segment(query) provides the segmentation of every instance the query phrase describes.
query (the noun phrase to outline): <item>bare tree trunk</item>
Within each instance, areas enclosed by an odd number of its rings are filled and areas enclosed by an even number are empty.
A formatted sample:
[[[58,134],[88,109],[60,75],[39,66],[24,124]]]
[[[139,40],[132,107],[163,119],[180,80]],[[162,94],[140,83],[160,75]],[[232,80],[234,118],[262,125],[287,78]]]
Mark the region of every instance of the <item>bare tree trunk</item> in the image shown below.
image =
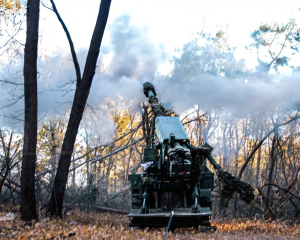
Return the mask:
[[[88,154],[86,159],[87,161],[86,165],[87,171],[86,169],[87,173],[87,186],[91,185],[90,184],[90,165],[89,160],[89,156]]]
[[[2,192],[2,190],[6,179],[8,175],[10,170],[9,167],[8,163],[6,162],[10,161],[6,159],[5,173],[3,177],[1,178],[0,183],[0,195]]]
[[[105,184],[104,189],[105,189],[104,193],[105,197],[108,197],[109,193],[109,180],[110,172],[113,166],[113,156],[110,156],[109,161],[106,167],[106,171],[104,181],[104,186]],[[113,152],[113,147],[115,146],[111,145],[109,147],[109,151],[110,153]]]
[[[227,157],[228,159],[227,152],[226,137],[227,123],[228,125],[227,120],[224,125],[224,128],[222,140],[222,156],[223,164],[220,166],[225,167],[226,167],[227,161],[228,160]]]
[[[237,176],[238,172],[238,168],[239,152],[240,148],[238,130],[237,126],[235,124],[235,132],[236,142],[235,159],[235,176]],[[238,197],[236,194],[234,204],[234,214],[236,214],[238,201]]]
[[[124,186],[126,186],[128,181],[129,170],[131,158],[132,158],[132,153],[133,151],[132,146],[129,150],[129,155],[128,160],[126,166],[124,181],[123,187]]]
[[[132,158],[133,147],[130,147],[129,151],[129,155],[128,159],[125,173],[124,182],[123,186],[127,186],[128,180],[129,171],[131,158]],[[133,127],[134,115],[133,115],[130,125],[130,129],[131,131]],[[132,143],[132,140],[131,141]]]
[[[40,0],[28,0],[27,5],[27,27],[24,60],[24,84],[25,106],[25,118],[24,135],[23,156],[21,176],[21,202],[20,211],[22,220],[28,220],[37,219],[35,192],[35,172],[36,154],[37,132],[37,56],[39,13],[39,8]]]
[[[100,7],[89,50],[82,78],[78,84],[78,81],[70,116],[69,121],[63,144],[57,171],[50,201],[49,200],[47,211],[51,216],[56,215],[62,217],[62,209],[64,196],[72,154],[78,130],[86,104],[92,82],[95,72],[96,64],[99,54],[101,44],[110,8],[111,0],[101,0]]]
[[[275,132],[274,130],[274,135],[272,140],[272,144],[270,158],[270,167],[268,175],[267,180],[268,183],[272,183],[274,169],[276,161],[275,151],[276,149],[276,140],[278,136],[278,130],[277,128]],[[271,195],[270,197],[271,189],[271,185],[268,185],[267,188],[266,200],[268,201],[269,207],[271,204]]]
[[[11,169],[12,159],[10,156],[11,146],[12,139],[13,137],[13,133],[10,134],[10,138],[7,146],[6,146],[4,138],[5,138],[4,133],[3,134],[0,128],[0,136],[2,144],[3,151],[5,155],[4,157],[5,161],[2,166],[2,168],[0,172],[1,179],[0,180],[0,194],[2,193],[2,189],[6,179]],[[4,176],[3,174],[4,172]]]
[[[258,151],[257,161],[256,174],[255,184],[257,189],[259,185],[259,178],[260,170],[261,154],[261,148],[259,148]],[[259,121],[260,121],[259,124],[259,132],[258,134],[259,136],[258,139],[260,143],[262,140],[263,133],[263,129],[262,118],[260,118]]]
[[[263,143],[273,132],[278,131],[278,128],[282,126],[286,125],[300,118],[300,116],[296,115],[296,116],[285,122],[277,125],[265,135],[259,143],[253,149],[245,161],[243,165],[240,170],[238,177],[241,178],[242,175],[247,165],[252,158],[256,151],[260,148]]]
[[[76,169],[72,171],[72,187],[75,187],[76,185],[75,178],[76,180]],[[73,168],[75,168],[76,164],[77,163],[73,162]]]

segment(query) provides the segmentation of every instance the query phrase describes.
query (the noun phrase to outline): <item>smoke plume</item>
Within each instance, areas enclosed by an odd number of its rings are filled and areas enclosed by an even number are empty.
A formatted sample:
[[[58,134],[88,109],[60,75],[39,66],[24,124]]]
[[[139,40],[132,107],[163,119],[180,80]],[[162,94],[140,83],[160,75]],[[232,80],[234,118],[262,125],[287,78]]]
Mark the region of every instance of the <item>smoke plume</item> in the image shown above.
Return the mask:
[[[218,109],[230,112],[234,118],[241,118],[263,111],[273,111],[280,108],[282,112],[292,110],[295,105],[299,100],[298,94],[300,90],[299,72],[292,75],[276,79],[271,82],[266,83],[258,79],[250,81],[232,79],[224,77],[218,77],[209,75],[195,76],[189,81],[170,81],[173,79],[158,81],[156,84],[157,92],[161,101],[167,103],[169,107],[174,108],[178,113],[182,113],[196,105],[198,105],[206,111],[213,109]]]
[[[213,74],[213,70],[206,72],[201,72],[196,64],[192,70],[190,59],[182,54],[177,62],[187,67],[185,71],[177,71],[178,66],[167,76],[160,75],[158,69],[159,64],[164,61],[164,50],[163,46],[152,43],[147,36],[147,28],[142,28],[131,25],[130,16],[124,15],[107,28],[110,35],[110,44],[101,47],[101,52],[88,100],[88,109],[94,109],[91,111],[87,110],[81,126],[95,128],[93,131],[108,136],[108,129],[113,136],[114,124],[111,119],[114,111],[127,109],[138,111],[141,101],[147,101],[142,90],[142,84],[147,81],[153,82],[159,99],[166,108],[173,108],[180,114],[197,105],[206,111],[213,109],[221,109],[229,112],[235,118],[242,118],[250,114],[261,111],[269,111],[280,108],[282,112],[292,109],[299,99],[298,94],[300,89],[299,72],[290,76],[276,77],[268,82],[260,80],[258,72],[250,80],[247,71],[241,70],[244,66],[229,55],[223,59],[224,64],[219,69],[227,69],[239,68],[239,74]],[[39,120],[40,124],[54,117],[63,118],[67,120],[74,94],[76,77],[71,55],[57,52],[48,57],[39,58],[38,65],[39,72],[38,79],[38,96]],[[24,108],[23,99],[3,109],[23,94],[23,85],[6,84],[0,88],[1,97],[1,126],[9,126],[15,129],[22,129],[23,122],[13,121],[8,117],[18,115],[22,120],[22,112]],[[0,74],[1,79],[7,79],[22,84],[23,79],[22,74],[23,63],[20,57],[14,65],[9,68],[2,67]],[[215,58],[220,57],[214,49],[203,45],[200,55],[196,58],[204,63],[216,62]],[[87,49],[81,49],[78,53],[81,70],[83,72]],[[107,105],[108,98],[114,103]],[[14,127],[11,123],[17,123]]]

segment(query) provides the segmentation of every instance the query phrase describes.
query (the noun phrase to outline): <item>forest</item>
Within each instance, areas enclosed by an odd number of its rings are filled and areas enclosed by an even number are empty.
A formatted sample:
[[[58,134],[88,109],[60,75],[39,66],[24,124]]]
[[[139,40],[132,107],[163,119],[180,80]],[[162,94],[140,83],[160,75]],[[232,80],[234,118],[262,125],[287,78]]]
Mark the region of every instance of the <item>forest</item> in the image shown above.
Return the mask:
[[[224,207],[222,196],[222,184],[216,176],[212,193],[212,222],[218,229],[215,236],[200,234],[194,229],[179,229],[169,234],[169,239],[216,239],[249,237],[278,236],[296,239],[300,236],[299,228],[300,212],[300,171],[299,94],[300,88],[298,59],[300,43],[300,29],[295,18],[283,23],[262,23],[250,32],[251,43],[245,47],[246,57],[237,57],[237,49],[229,44],[230,35],[226,29],[221,29],[213,34],[201,30],[172,55],[171,60],[166,64],[170,69],[166,75],[157,66],[166,59],[165,53],[142,33],[144,29],[132,24],[128,14],[109,22],[112,0],[101,0],[99,9],[88,49],[76,49],[68,27],[53,0],[46,1],[34,0],[23,1],[0,0],[1,37],[0,70],[1,99],[0,110],[0,220],[6,222],[0,228],[0,236],[4,239],[9,237],[17,239],[38,239],[42,236],[46,239],[74,238],[83,239],[163,239],[164,230],[135,230],[129,229],[127,215],[131,208],[131,184],[128,178],[129,174],[142,173],[141,161],[143,156],[143,149],[150,137],[149,120],[152,116],[151,109],[143,93],[142,84],[148,81],[154,84],[162,108],[170,115],[179,117],[193,146],[201,146],[206,142],[213,147],[212,155],[219,165],[235,177],[251,185],[255,189],[256,197],[252,203],[246,205],[237,192]],[[42,34],[39,30],[40,11],[41,7],[56,16],[69,46],[67,54],[56,52],[52,55],[43,54]],[[109,47],[102,40],[109,28],[110,34]],[[207,162],[208,168],[214,172],[213,166]]]

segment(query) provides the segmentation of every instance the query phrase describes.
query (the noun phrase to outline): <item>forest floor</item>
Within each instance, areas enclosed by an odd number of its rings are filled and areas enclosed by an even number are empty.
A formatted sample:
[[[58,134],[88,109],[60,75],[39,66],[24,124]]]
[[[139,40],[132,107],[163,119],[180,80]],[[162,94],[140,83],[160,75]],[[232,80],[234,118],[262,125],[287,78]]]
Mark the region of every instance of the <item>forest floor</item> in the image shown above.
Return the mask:
[[[88,213],[77,211],[71,211],[62,219],[58,219],[40,218],[38,222],[33,221],[28,223],[19,220],[19,215],[0,211],[0,239],[55,239],[116,239],[121,240],[130,239],[134,240],[143,239],[160,239],[164,239],[166,228],[148,230],[147,229],[141,230],[128,227],[129,221],[126,215],[122,215],[106,213]],[[237,220],[231,221],[227,220],[214,222],[211,224],[217,227],[217,231],[206,233],[198,232],[192,228],[175,229],[173,232],[169,232],[166,239],[257,239],[268,239],[272,240],[279,239],[300,239],[300,225],[298,224],[279,222],[273,222],[241,220]]]

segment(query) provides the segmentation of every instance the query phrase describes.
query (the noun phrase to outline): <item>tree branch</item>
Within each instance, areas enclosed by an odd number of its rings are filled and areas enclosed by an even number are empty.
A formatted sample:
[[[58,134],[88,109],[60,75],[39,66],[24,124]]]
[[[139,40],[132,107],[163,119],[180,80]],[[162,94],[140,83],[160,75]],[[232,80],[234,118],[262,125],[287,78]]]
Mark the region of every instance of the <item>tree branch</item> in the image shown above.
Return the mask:
[[[277,129],[280,127],[290,123],[294,121],[295,120],[300,118],[300,116],[296,116],[285,122],[281,124],[276,125],[272,130],[267,133],[264,137],[256,146],[251,152],[250,154],[245,161],[238,175],[238,178],[242,178],[241,177],[246,167],[251,159],[255,153],[261,146],[264,141]]]
[[[70,172],[85,164],[89,162],[93,163],[104,159],[113,155],[130,147],[136,144],[144,139],[145,138],[141,138],[139,139],[134,142],[130,144],[120,148],[104,156],[99,157],[91,159],[82,163],[71,169],[68,171]]]
[[[292,192],[289,191],[296,185],[297,181],[298,183],[300,169],[300,165],[299,165],[296,171],[294,178],[292,182],[288,187],[285,192],[285,189],[284,192],[280,197],[277,202],[274,206],[273,209],[275,210],[282,201],[287,194]]]
[[[281,190],[290,194],[299,200],[300,200],[300,197],[299,197],[295,194],[289,190],[281,187],[274,183],[268,183],[264,184],[261,188],[262,191],[263,187],[267,186],[271,186],[269,185],[276,187]]]
[[[56,6],[53,0],[50,0],[50,1],[52,5],[53,10],[62,26],[67,36],[67,37],[70,47],[73,60],[76,73],[77,83],[77,88],[79,85],[81,80],[81,76],[80,67],[78,62],[76,53],[74,48],[74,44],[73,43],[69,32],[65,24],[57,10]]]
[[[129,145],[124,146],[104,156],[103,156],[96,158],[89,159],[89,160],[84,162],[73,168],[69,170],[69,172],[73,171],[79,167],[87,163],[91,162],[91,163],[102,160],[113,155],[130,147],[136,144],[144,139],[145,138],[141,138],[137,140]],[[36,175],[36,180],[40,177],[48,173],[53,172],[57,170],[57,168],[53,168],[55,169],[50,169],[45,171],[41,173]],[[71,163],[76,161],[82,158],[76,158],[71,161]]]

